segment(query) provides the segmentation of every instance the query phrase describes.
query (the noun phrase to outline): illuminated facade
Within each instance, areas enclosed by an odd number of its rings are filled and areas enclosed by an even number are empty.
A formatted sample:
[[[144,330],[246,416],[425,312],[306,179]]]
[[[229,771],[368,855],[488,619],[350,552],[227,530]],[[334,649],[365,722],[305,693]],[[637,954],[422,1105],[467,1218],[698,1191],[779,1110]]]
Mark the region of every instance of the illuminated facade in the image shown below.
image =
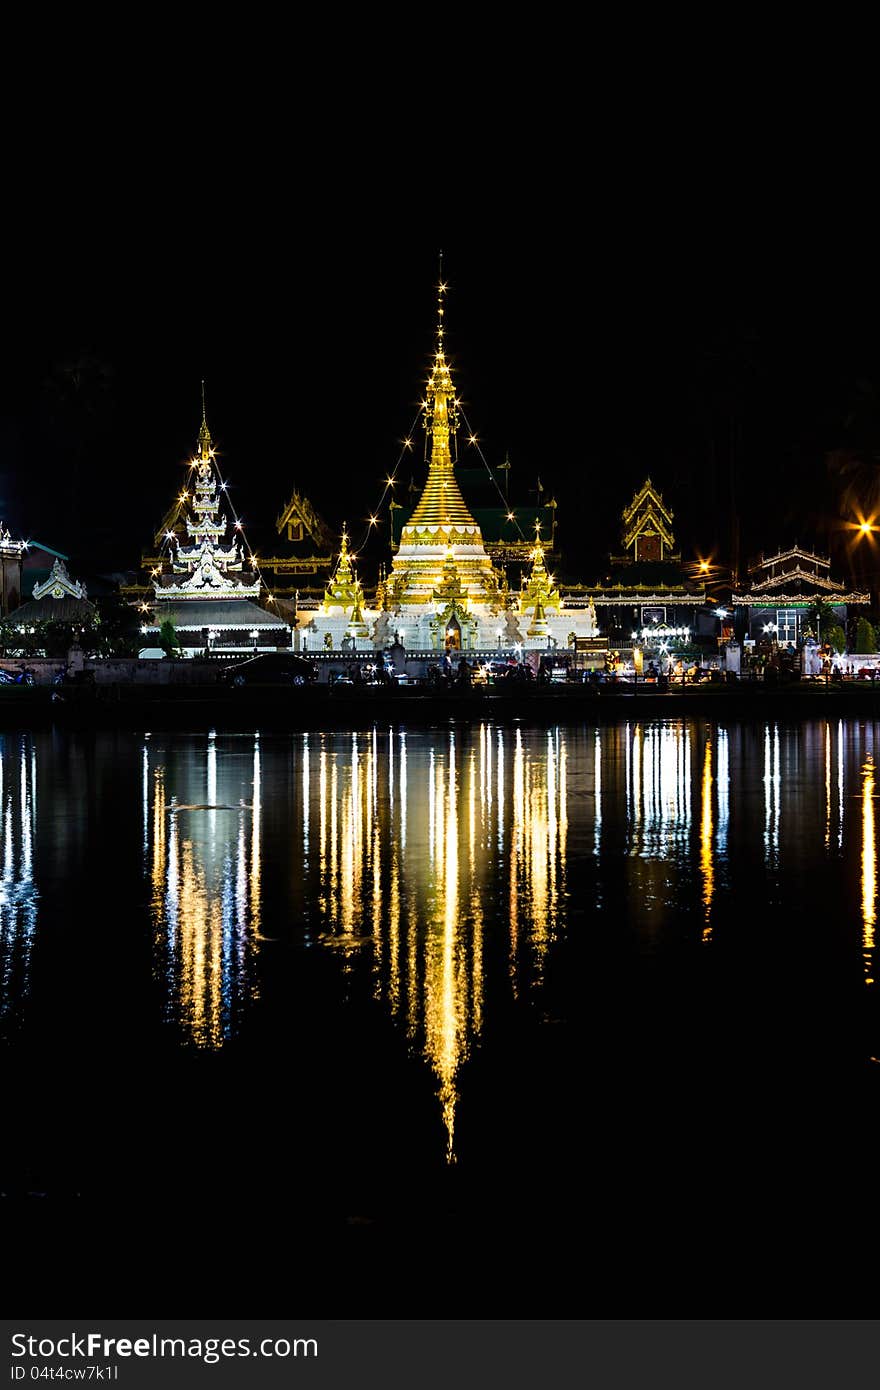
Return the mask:
[[[594,635],[595,619],[579,609],[563,612],[564,604],[544,563],[545,550],[538,525],[534,542],[521,541],[517,554],[531,561],[531,571],[519,596],[509,591],[504,574],[496,568],[483,540],[481,529],[464,499],[456,475],[459,405],[444,347],[445,284],[439,286],[436,350],[422,408],[426,439],[430,441],[427,480],[416,505],[401,531],[390,572],[380,583],[374,608],[365,608],[345,535],[335,574],[317,614],[300,613],[300,631],[308,647],[380,649],[398,640],[414,651],[525,649],[571,645],[576,635]]]
[[[290,646],[290,627],[281,617],[258,604],[267,593],[251,559],[245,557],[240,522],[233,525],[224,513],[219,493],[226,487],[219,480],[214,460],[214,448],[205,415],[204,402],[196,456],[190,466],[190,488],[184,488],[166,519],[161,539],[168,552],[153,564],[151,571],[153,596],[151,616],[141,625],[146,644],[157,639],[163,623],[172,623],[185,655],[193,655],[210,648],[238,651],[276,650]]]
[[[762,555],[749,568],[750,583],[731,598],[738,635],[757,641],[770,637],[781,644],[797,646],[801,642],[805,629],[817,626],[812,616],[820,606],[833,614],[833,622],[845,630],[850,608],[870,605],[870,596],[867,592],[849,591],[845,584],[830,577],[830,557],[819,555],[796,545],[766,557]],[[821,632],[814,634],[821,639]]]

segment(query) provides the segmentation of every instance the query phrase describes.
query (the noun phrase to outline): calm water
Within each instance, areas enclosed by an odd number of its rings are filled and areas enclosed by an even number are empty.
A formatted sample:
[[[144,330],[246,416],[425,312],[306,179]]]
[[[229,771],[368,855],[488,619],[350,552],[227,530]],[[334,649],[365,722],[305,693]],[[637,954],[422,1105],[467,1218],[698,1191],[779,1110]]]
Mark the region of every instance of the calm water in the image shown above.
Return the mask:
[[[461,1173],[571,1194],[585,1173],[620,1187],[673,1180],[683,1164],[699,1184],[758,1148],[784,1162],[803,1150],[871,1142],[879,1031],[875,998],[880,724],[853,722],[747,725],[673,720],[603,727],[376,729],[370,732],[285,735],[42,732],[1,735],[0,997],[7,1103],[29,1117],[4,1146],[5,1183],[13,1190],[86,1191],[147,1184],[152,1192],[294,1185],[356,1173],[412,1183],[461,1181]]]

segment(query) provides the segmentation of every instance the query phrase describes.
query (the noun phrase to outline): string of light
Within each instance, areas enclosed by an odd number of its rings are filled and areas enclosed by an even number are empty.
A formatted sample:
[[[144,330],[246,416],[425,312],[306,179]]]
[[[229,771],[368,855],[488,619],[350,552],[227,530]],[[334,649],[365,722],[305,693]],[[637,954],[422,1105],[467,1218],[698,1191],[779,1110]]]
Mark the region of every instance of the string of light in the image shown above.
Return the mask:
[[[396,473],[407,451],[412,450],[412,435],[417,426],[421,407],[414,417],[405,437],[401,442],[401,450],[393,469],[385,480],[382,493],[376,506],[371,513],[367,521],[366,528],[360,540],[352,551],[352,558],[355,559],[365,544],[373,527],[379,524],[379,513],[384,503],[386,498],[397,482]]]
[[[459,403],[458,407],[468,433],[468,443],[475,448],[500,498],[506,509],[507,519],[515,525],[518,533],[523,542],[527,542],[528,538],[524,534],[515,513],[510,507],[509,501],[504,495],[498,483],[497,478],[486,458],[480,445],[478,436],[472,428],[463,407]]]

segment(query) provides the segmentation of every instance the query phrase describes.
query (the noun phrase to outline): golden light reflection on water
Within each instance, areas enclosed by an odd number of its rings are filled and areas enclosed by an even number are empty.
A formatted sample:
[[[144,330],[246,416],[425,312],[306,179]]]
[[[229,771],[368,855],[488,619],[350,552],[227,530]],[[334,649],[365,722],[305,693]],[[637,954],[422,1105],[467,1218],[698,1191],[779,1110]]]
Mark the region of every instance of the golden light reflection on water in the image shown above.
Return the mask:
[[[344,752],[342,742],[316,735],[322,772],[317,787],[319,825],[331,827],[323,843],[320,866],[323,946],[337,950],[342,970],[352,970],[359,954],[369,952],[375,993],[387,1003],[434,1071],[450,1162],[455,1158],[455,1121],[461,1069],[484,1022],[485,904],[501,858],[506,861],[507,895],[510,907],[509,974],[516,991],[540,985],[544,956],[560,919],[568,814],[565,782],[568,768],[565,736],[554,731],[543,744],[527,746],[522,737],[482,727],[472,732],[442,734],[429,748],[420,745],[417,780],[410,780],[411,738],[397,731],[355,735]],[[506,759],[511,758],[511,777],[505,778]]]
[[[703,903],[704,917],[703,940],[708,942],[712,936],[711,914],[714,885],[713,804],[712,750],[711,739],[707,738],[705,745],[701,791],[700,862],[703,885]]]
[[[261,898],[261,753],[258,737],[245,764],[241,754],[219,765],[214,736],[210,734],[203,754],[179,765],[154,743],[145,741],[142,751],[142,801],[145,808],[144,854],[150,872],[157,973],[164,986],[166,1018],[179,1023],[188,1041],[201,1048],[218,1048],[230,1036],[245,1000],[254,994],[253,960],[260,940]]]
[[[34,844],[36,835],[37,789],[36,752],[32,736],[0,736],[0,1019],[5,1020],[28,996],[30,989],[32,951],[37,921],[38,896],[34,873]]]
[[[356,734],[301,734],[286,740],[208,738],[184,757],[144,740],[142,758],[145,869],[151,881],[157,972],[164,984],[166,1013],[198,1047],[217,1048],[232,1034],[255,987],[266,893],[283,863],[289,875],[282,911],[290,928],[334,951],[342,974],[363,981],[433,1071],[449,1160],[454,1160],[461,1073],[487,1023],[499,991],[532,1007],[548,974],[551,946],[567,923],[571,854],[577,857],[576,908],[589,932],[594,914],[611,910],[651,941],[680,921],[707,942],[720,934],[731,840],[774,876],[798,857],[842,843],[845,794],[861,766],[861,880],[856,890],[857,836],[846,841],[850,892],[861,895],[856,917],[868,981],[873,981],[877,884],[873,758],[856,727],[816,725],[810,735],[769,724],[753,732],[675,721],[585,730],[445,729],[434,733],[376,729]],[[27,884],[36,779],[16,746],[13,768],[8,744],[0,767],[3,844],[0,924],[7,932],[10,882]]]
[[[875,772],[873,756],[868,754],[861,769],[862,787],[862,841],[861,874],[863,937],[863,954],[866,984],[874,984],[873,963],[875,940],[877,884],[877,863],[874,797],[875,793]]]

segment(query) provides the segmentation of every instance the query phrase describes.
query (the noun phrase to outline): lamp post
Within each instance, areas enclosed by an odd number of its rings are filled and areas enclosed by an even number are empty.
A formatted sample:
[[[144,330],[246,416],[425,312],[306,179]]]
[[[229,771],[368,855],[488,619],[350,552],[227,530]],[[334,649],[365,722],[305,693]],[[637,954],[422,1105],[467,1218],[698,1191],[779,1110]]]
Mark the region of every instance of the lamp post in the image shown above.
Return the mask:
[[[254,629],[250,633],[250,637],[251,637],[254,655],[256,655],[259,636],[258,630]]]

